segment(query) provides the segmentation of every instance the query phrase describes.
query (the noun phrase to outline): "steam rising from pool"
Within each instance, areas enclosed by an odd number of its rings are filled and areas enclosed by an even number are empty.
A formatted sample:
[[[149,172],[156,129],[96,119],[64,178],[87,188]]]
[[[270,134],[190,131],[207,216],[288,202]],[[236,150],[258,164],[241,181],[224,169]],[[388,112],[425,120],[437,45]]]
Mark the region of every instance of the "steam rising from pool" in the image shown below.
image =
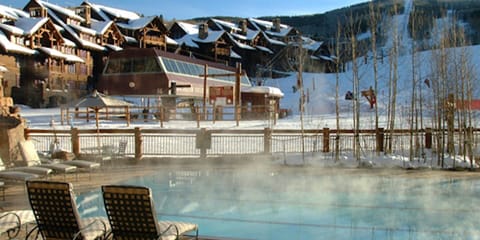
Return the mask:
[[[184,166],[180,169],[167,169],[157,174],[139,179],[133,179],[126,183],[152,187],[158,214],[162,220],[174,220],[194,222],[200,225],[200,234],[213,236],[256,239],[321,239],[355,239],[480,239],[480,234],[477,225],[480,191],[480,179],[453,179],[433,177],[417,177],[407,176],[404,171],[383,172],[366,170],[310,169],[302,167],[289,168],[273,167],[275,168],[255,167],[230,169],[208,168],[186,170]],[[91,196],[100,193],[96,191],[82,197],[89,200],[81,206],[87,209],[92,209],[87,205],[97,199]],[[95,214],[105,214],[100,211]]]

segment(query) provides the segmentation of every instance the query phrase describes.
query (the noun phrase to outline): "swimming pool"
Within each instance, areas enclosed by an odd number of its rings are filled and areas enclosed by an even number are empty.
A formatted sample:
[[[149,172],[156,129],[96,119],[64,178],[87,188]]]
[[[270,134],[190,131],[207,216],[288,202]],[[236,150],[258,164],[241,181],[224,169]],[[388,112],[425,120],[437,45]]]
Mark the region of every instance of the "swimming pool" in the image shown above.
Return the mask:
[[[480,196],[480,179],[415,178],[404,175],[396,176],[391,174],[356,172],[338,172],[334,170],[306,171],[302,169],[272,169],[250,168],[248,169],[218,169],[184,170],[166,169],[154,175],[131,179],[123,184],[141,185],[152,188],[156,206],[160,219],[187,221],[199,224],[200,235],[250,239],[480,239],[480,230],[478,230],[478,200]],[[104,215],[103,205],[99,190],[82,194],[77,200],[82,216]]]

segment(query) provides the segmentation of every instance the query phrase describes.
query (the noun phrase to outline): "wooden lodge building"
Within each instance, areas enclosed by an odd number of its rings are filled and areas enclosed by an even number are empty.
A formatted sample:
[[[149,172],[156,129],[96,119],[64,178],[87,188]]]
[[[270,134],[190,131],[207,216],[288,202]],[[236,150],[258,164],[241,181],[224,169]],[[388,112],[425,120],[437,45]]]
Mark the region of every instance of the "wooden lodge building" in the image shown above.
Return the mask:
[[[77,7],[69,8],[59,6],[44,0],[29,0],[23,9],[15,9],[5,6],[0,7],[0,65],[7,69],[1,75],[6,96],[12,96],[16,104],[25,104],[35,107],[57,106],[83,96],[95,89],[113,94],[153,95],[168,94],[172,81],[181,86],[190,84],[191,88],[178,88],[176,94],[199,98],[199,92],[204,92],[201,78],[197,72],[187,78],[184,73],[175,72],[168,64],[173,61],[185,62],[177,66],[194,66],[196,72],[206,64],[219,71],[235,72],[235,67],[239,62],[249,76],[261,77],[263,69],[291,71],[291,63],[287,62],[294,55],[296,47],[300,41],[309,46],[308,53],[313,65],[325,65],[334,60],[322,44],[301,36],[299,32],[293,28],[282,24],[277,20],[271,22],[255,19],[244,19],[237,23],[231,23],[216,19],[211,19],[201,24],[192,24],[180,21],[165,25],[161,16],[152,16],[146,17],[129,11],[96,4],[91,1],[85,1]],[[115,67],[115,60],[127,52],[135,56],[144,54],[145,71],[153,72],[134,75],[120,73]],[[231,80],[211,78],[207,82],[213,86],[220,84],[232,85]],[[242,80],[242,89],[254,84],[245,76]],[[108,84],[117,81],[123,82],[114,89]],[[138,62],[130,61],[132,71],[137,72],[134,68]],[[154,78],[147,76],[154,73]],[[119,80],[120,74],[125,79]],[[133,81],[134,87],[128,84]]]

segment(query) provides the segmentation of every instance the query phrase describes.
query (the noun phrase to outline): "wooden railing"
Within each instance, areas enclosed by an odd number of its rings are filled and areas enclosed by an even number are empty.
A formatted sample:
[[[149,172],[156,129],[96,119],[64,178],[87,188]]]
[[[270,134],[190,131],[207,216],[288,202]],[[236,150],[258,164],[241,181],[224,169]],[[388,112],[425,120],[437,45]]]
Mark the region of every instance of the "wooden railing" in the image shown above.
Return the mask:
[[[248,107],[244,106],[239,109],[241,115],[239,120],[235,118],[235,107],[230,105],[228,106],[217,106],[215,107],[209,106],[205,108],[205,113],[202,112],[203,108],[197,106],[192,109],[188,107],[180,107],[172,108],[160,106],[143,107],[137,106],[128,107],[130,106],[107,107],[100,109],[96,116],[92,108],[61,108],[60,121],[61,125],[70,124],[71,119],[85,119],[87,122],[93,120],[116,120],[124,121],[128,127],[133,122],[146,122],[157,121],[162,128],[165,122],[172,120],[193,120],[197,122],[198,127],[202,121],[210,121],[214,123],[217,121],[225,121],[237,120],[237,126],[240,119],[247,119],[250,120],[254,119],[261,120],[271,119],[275,125],[279,114],[279,109],[272,108],[267,105],[256,105]]]
[[[136,159],[140,159],[145,156],[182,156],[198,156],[202,157],[255,154],[294,153],[308,152],[341,153],[351,152],[359,146],[362,152],[386,152],[405,155],[410,147],[438,150],[439,146],[448,144],[441,141],[446,138],[446,131],[430,129],[415,131],[400,129],[389,131],[382,129],[353,131],[355,130],[313,129],[302,130],[296,129],[273,129],[269,128],[248,130],[214,129],[208,130],[204,128],[192,130],[188,129],[143,129],[139,128],[129,129],[82,129],[72,128],[71,130],[33,129],[25,129],[25,139],[33,139],[38,151],[48,151],[52,142],[57,141],[63,149],[73,152],[78,158],[84,156],[92,149],[99,149],[105,146],[112,146],[121,141],[127,141],[126,154],[132,156]],[[480,129],[473,129],[472,145],[475,150],[480,142]],[[461,142],[465,133],[459,130],[455,130],[455,142]],[[410,145],[412,138],[415,143]]]

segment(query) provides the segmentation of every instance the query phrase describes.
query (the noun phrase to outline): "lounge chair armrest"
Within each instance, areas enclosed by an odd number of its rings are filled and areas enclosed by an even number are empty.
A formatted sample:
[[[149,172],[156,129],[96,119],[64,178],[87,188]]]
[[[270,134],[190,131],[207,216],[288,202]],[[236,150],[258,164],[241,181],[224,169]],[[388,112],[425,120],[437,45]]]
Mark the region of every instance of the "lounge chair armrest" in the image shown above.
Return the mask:
[[[89,231],[92,231],[97,230],[103,232],[103,236],[102,239],[104,239],[107,233],[107,224],[100,218],[95,218],[95,219],[80,229],[80,231],[75,234],[73,240],[76,240],[80,235]],[[94,227],[98,226],[100,224],[101,227],[102,225],[102,229],[95,229]]]
[[[160,233],[160,235],[156,238],[159,240],[163,239],[162,238],[162,236],[164,236],[166,232],[167,232],[173,227],[175,228],[176,234],[176,239],[178,240],[180,236],[180,234],[178,228],[175,224],[170,224],[165,230]]]
[[[5,218],[9,217],[9,216],[13,217],[16,224],[15,226],[11,228],[6,231],[9,239],[15,238],[18,234],[20,232],[21,222],[20,216],[17,214],[13,212],[9,212],[7,213],[6,213],[1,216],[0,217],[0,221]]]
[[[38,225],[36,225],[26,234],[25,239],[26,240],[30,239],[31,235],[35,233],[36,233],[35,237],[32,239],[38,239],[39,229],[38,230]]]

